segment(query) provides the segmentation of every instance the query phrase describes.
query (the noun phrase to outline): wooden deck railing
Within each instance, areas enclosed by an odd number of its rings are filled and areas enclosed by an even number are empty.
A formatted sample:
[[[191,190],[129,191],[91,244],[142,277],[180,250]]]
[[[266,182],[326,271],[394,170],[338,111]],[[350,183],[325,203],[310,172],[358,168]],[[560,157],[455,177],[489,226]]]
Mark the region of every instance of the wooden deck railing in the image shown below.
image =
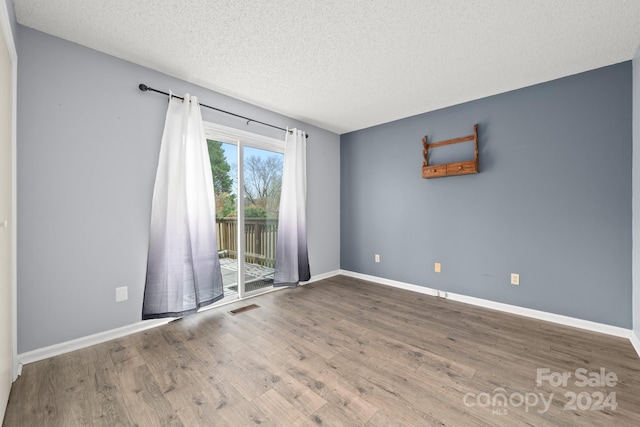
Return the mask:
[[[245,262],[275,268],[275,261],[277,230],[277,219],[255,218],[245,218]],[[216,218],[216,229],[218,249],[223,256],[237,258],[237,234],[238,230],[237,223],[237,218]]]

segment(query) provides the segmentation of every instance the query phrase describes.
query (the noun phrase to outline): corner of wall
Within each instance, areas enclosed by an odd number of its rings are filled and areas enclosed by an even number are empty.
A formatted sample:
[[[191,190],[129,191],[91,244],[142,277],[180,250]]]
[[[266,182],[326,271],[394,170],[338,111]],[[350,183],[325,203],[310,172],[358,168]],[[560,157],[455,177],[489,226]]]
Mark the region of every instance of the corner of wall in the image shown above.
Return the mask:
[[[631,341],[640,357],[640,118],[638,113],[640,112],[640,46],[639,46],[632,61],[632,89],[633,93],[632,100],[632,182],[632,330],[633,328]]]
[[[639,357],[640,357],[640,332],[634,329],[631,333],[630,339],[631,343]]]

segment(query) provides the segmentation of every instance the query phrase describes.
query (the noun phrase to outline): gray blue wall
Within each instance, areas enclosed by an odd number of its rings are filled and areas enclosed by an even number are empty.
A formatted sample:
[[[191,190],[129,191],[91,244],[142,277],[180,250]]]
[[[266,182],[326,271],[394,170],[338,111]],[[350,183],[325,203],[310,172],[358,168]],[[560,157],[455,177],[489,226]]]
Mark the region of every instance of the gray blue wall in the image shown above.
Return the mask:
[[[341,136],[341,269],[626,328],[632,325],[631,303],[632,291],[631,269],[632,77],[631,61],[366,129]],[[425,180],[421,178],[422,137],[427,134],[432,142],[472,134],[472,124],[479,123],[480,174]],[[509,285],[511,272],[520,273],[520,286]],[[434,273],[434,262],[442,263],[442,273]],[[374,253],[381,254],[381,263],[374,263]]]
[[[178,93],[189,92],[198,96],[200,102],[281,126],[297,126],[311,134],[308,147],[308,239],[312,276],[339,270],[339,136],[173,78],[19,25],[17,41],[19,54],[18,121],[18,352],[21,353],[135,323],[140,321],[147,252],[151,197],[167,103],[166,97],[137,90],[138,83]],[[241,120],[203,108],[203,119],[277,138],[284,138],[283,132],[255,124],[248,126]],[[129,286],[129,301],[115,304],[115,287]]]

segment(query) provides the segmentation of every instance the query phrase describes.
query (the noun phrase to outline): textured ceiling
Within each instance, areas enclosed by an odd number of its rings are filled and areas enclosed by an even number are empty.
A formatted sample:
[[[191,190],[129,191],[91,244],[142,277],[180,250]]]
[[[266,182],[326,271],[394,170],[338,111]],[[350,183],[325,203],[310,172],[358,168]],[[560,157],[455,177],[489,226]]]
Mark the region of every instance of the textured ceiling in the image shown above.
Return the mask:
[[[14,0],[18,23],[200,85],[338,133],[343,133],[631,59],[640,43],[640,0],[341,0],[253,0]]]

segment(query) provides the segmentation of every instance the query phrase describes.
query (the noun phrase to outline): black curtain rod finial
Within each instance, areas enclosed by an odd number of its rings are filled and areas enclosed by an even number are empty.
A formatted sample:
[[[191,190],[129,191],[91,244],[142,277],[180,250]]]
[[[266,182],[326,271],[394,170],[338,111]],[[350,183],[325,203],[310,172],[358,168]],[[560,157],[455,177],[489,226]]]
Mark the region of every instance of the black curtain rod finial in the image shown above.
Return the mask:
[[[140,85],[138,86],[141,91],[148,91],[149,89],[147,85],[140,83],[142,84],[138,84]]]

